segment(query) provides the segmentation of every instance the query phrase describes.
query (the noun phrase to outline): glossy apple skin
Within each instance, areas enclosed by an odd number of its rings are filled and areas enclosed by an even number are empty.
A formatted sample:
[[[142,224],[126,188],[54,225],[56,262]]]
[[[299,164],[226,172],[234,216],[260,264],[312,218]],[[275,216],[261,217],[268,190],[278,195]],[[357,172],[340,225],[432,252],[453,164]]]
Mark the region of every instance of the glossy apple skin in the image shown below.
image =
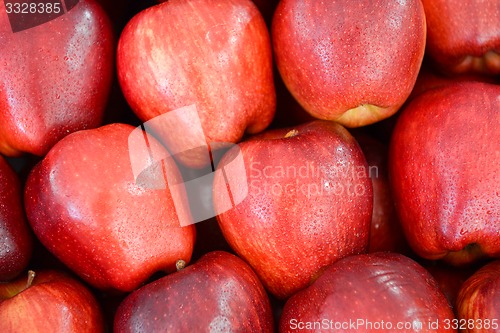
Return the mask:
[[[53,145],[69,133],[79,130],[97,127],[101,124],[110,89],[113,74],[114,52],[113,30],[108,18],[102,8],[94,0],[81,0],[68,13],[39,26],[13,33],[10,27],[4,5],[0,6],[0,38],[2,45],[0,52],[0,62],[2,66],[0,81],[0,153],[9,156],[17,156],[25,152],[41,156],[46,154]]]
[[[410,251],[398,219],[390,187],[389,181],[387,160],[388,158],[388,148],[377,140],[365,134],[354,134],[354,136],[362,150],[367,161],[369,173],[373,188],[373,209],[370,233],[369,247],[368,252],[370,253],[382,251],[388,251],[397,252],[405,254]]]
[[[345,128],[335,122],[315,121],[294,128],[295,134],[289,137],[290,133],[287,129],[269,131],[239,145],[245,169],[240,178],[231,180],[231,189],[241,188],[243,182],[248,183],[248,193],[244,200],[233,208],[224,212],[220,208],[226,204],[226,184],[221,173],[214,175],[214,204],[217,212],[223,212],[216,216],[224,236],[235,252],[252,266],[269,292],[279,298],[284,299],[309,285],[322,268],[347,255],[361,253],[367,250],[373,202],[371,181],[369,177],[366,161],[358,144]],[[233,158],[234,149],[224,156],[217,169],[225,168]]]
[[[488,0],[480,1],[466,0],[459,3],[452,0],[422,0],[427,20],[427,53],[441,71],[459,74],[467,73],[500,74],[500,3],[495,0]]]
[[[424,55],[426,30],[425,23],[425,16],[421,2],[416,0],[402,2],[394,0],[360,1],[322,1],[282,0],[275,11],[272,27],[272,37],[277,67],[285,83],[290,91],[307,112],[320,119],[335,120],[348,127],[356,127],[374,123],[395,113],[409,95],[415,82]]]
[[[0,281],[7,281],[17,276],[20,272],[26,268],[31,257],[33,245],[33,239],[27,223],[22,204],[22,193],[20,181],[15,173],[4,158],[0,156],[0,238],[1,242],[0,251]]]
[[[114,332],[208,332],[273,332],[273,320],[271,306],[267,295],[260,281],[250,267],[238,257],[223,251],[215,251],[205,255],[194,264],[172,274],[155,281],[134,292],[125,299],[120,306],[115,317]]]
[[[280,322],[280,333],[299,331],[292,328],[299,322],[312,322],[325,320],[343,323],[351,321],[356,322],[361,319],[367,322],[377,323],[386,322],[385,328],[373,329],[363,326],[358,326],[356,330],[349,327],[336,332],[446,332],[457,332],[444,329],[443,319],[453,320],[454,316],[450,306],[431,275],[422,267],[412,260],[400,254],[379,252],[371,254],[356,255],[345,258],[328,267],[318,279],[308,288],[299,292],[290,298],[285,305]],[[396,329],[398,323],[407,323],[420,322],[423,329]],[[428,322],[439,320],[439,329],[429,329]],[[333,328],[329,330],[300,330],[306,332],[322,332],[333,331]],[[386,328],[391,324],[393,328]]]
[[[500,320],[500,260],[496,260],[485,265],[464,282],[458,294],[456,307],[458,320],[463,320],[472,321],[469,327],[462,332],[473,333],[489,333],[498,332],[500,329],[498,321]],[[485,322],[486,318],[490,320],[490,327],[486,327]]]
[[[429,91],[415,98],[403,111],[399,118],[391,140],[389,163],[391,182],[396,208],[408,242],[417,254],[427,259],[443,259],[455,265],[470,263],[484,256],[500,257],[500,232],[497,225],[500,220],[500,194],[498,187],[500,180],[500,156],[498,151],[500,116],[500,86],[476,82],[464,82]]]
[[[195,230],[193,225],[181,226],[172,198],[172,192],[167,189],[150,189],[136,183],[131,167],[128,146],[128,138],[134,127],[123,124],[112,124],[95,129],[73,133],[56,144],[42,161],[32,170],[27,181],[24,200],[28,219],[35,233],[45,247],[82,278],[96,288],[132,291],[157,271],[175,271],[175,262],[180,259],[189,262],[193,249]],[[160,153],[165,149],[150,137],[152,153]],[[176,167],[164,165],[172,171],[168,176],[176,177]],[[189,218],[190,212],[179,210],[178,214],[184,214]],[[180,179],[170,178],[168,180],[178,183]]]
[[[143,122],[185,106],[194,105],[197,109],[206,142],[198,142],[199,137],[194,129],[190,127],[191,121],[186,120],[186,125],[167,128],[160,124],[154,128],[158,136],[172,151],[180,152],[211,142],[235,143],[239,141],[246,132],[251,134],[262,131],[271,123],[275,110],[276,99],[273,80],[271,43],[269,33],[263,18],[255,5],[249,0],[172,0],[149,8],[139,13],[127,24],[120,37],[117,53],[118,78],[125,97],[137,115]],[[200,157],[179,155],[182,162],[191,167],[201,167],[210,162]]]
[[[6,292],[15,291],[10,298],[0,297],[0,331],[12,333],[31,332],[35,333],[50,332],[66,333],[81,332],[104,332],[104,325],[100,307],[91,292],[80,282],[57,271],[46,270],[37,272],[31,286],[26,288],[27,277],[20,278],[16,281],[8,284],[0,284],[0,296],[5,296]]]

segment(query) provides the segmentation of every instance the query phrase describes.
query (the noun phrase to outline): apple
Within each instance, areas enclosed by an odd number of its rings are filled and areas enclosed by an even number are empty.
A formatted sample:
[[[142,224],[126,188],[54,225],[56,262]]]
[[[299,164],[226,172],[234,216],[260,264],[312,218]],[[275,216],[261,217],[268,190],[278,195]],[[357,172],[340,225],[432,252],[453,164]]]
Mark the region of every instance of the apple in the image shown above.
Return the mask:
[[[354,136],[361,148],[368,164],[368,169],[373,188],[373,209],[370,233],[368,252],[391,251],[405,254],[409,253],[409,248],[397,216],[390,188],[389,181],[387,160],[388,158],[388,148],[382,143],[366,134],[360,133],[355,133]]]
[[[356,127],[370,124],[388,117],[396,112],[410,94],[422,62],[425,48],[426,27],[424,10],[419,0],[401,1],[397,0],[331,1],[293,0],[281,0],[275,11],[272,26],[272,35],[276,64],[283,79],[289,90],[306,111],[317,118],[336,121],[348,127]]]
[[[218,165],[213,184],[213,198],[218,221],[224,236],[235,252],[251,265],[269,292],[279,298],[284,299],[307,286],[324,267],[343,257],[367,251],[373,203],[372,186],[365,158],[358,144],[345,128],[334,122],[317,120],[291,129],[279,129],[265,132],[240,144],[226,153]],[[241,169],[235,168],[233,161],[238,158],[243,160]]]
[[[130,292],[138,287],[157,271],[175,272],[175,262],[180,259],[189,262],[192,253],[195,235],[194,225],[189,225],[191,217],[188,207],[177,205],[174,201],[186,204],[185,194],[178,170],[170,158],[159,162],[150,174],[144,174],[143,178],[151,178],[149,183],[134,177],[130,155],[150,153],[152,157],[166,154],[163,146],[149,136],[149,146],[143,150],[128,143],[134,134],[145,135],[143,131],[137,132],[133,126],[122,124],[111,124],[99,128],[72,133],[57,143],[40,163],[33,168],[27,180],[24,197],[27,216],[30,224],[43,245],[60,260],[83,279],[96,288]],[[162,179],[153,179],[157,174],[152,173],[159,168],[162,177],[171,184],[180,184],[175,187],[151,187],[154,180],[161,183]]]
[[[18,156],[25,152],[41,156],[45,155],[54,144],[71,132],[97,127],[101,124],[109,93],[113,75],[114,39],[112,26],[103,9],[93,0],[81,0],[65,14],[43,24],[13,33],[4,4],[0,5],[0,38],[2,45],[0,52],[0,65],[2,69],[0,78],[0,153],[9,156]]]
[[[471,263],[485,257],[500,257],[500,232],[497,225],[500,220],[500,157],[499,150],[500,134],[498,130],[500,123],[500,86],[478,82],[463,82],[427,91],[414,99],[403,111],[398,120],[391,141],[389,161],[390,178],[397,212],[408,242],[414,251],[421,257],[432,260],[442,259],[455,265]]]
[[[427,47],[426,52],[440,70],[444,72],[460,74],[465,73],[500,74],[500,4],[495,0],[487,0],[479,2],[472,0],[464,0],[458,4],[452,0],[422,0],[427,20]]]
[[[144,10],[131,19],[120,36],[117,53],[118,78],[125,97],[136,114],[175,155],[181,162],[190,167],[200,168],[210,164],[209,143],[234,143],[239,141],[245,133],[253,134],[262,131],[271,123],[275,110],[276,99],[273,80],[271,44],[268,29],[257,7],[249,0],[171,0]],[[177,121],[164,121],[162,116],[171,113],[176,110]],[[189,113],[183,111],[183,107],[193,107],[195,112]],[[217,150],[216,144],[210,148]]]
[[[21,278],[8,284],[0,284],[0,331],[12,333],[23,332],[55,332],[62,333],[85,332],[104,332],[104,325],[100,307],[91,292],[79,281],[60,272],[49,270],[44,270],[36,273],[30,270],[28,278]]]
[[[27,223],[22,204],[22,198],[21,185],[17,176],[4,158],[0,156],[0,237],[1,241],[0,252],[0,281],[5,281],[14,278],[25,269],[28,264],[32,254],[33,242],[32,236]]]
[[[455,319],[450,306],[431,275],[422,267],[412,260],[398,253],[380,253],[355,255],[343,259],[328,267],[312,285],[294,295],[286,302],[280,322],[280,333],[301,331],[314,332],[387,332],[457,332],[446,328],[445,322],[451,323]]]
[[[457,316],[459,320],[459,325],[464,329],[460,332],[474,333],[499,332],[500,328],[500,260],[496,260],[487,264],[481,268],[465,281],[459,292],[456,305]]]
[[[260,281],[250,267],[238,257],[222,251],[208,253],[199,259],[196,263],[142,287],[128,296],[121,304],[116,314],[114,328],[114,332],[250,332],[273,332],[273,319],[269,299]]]

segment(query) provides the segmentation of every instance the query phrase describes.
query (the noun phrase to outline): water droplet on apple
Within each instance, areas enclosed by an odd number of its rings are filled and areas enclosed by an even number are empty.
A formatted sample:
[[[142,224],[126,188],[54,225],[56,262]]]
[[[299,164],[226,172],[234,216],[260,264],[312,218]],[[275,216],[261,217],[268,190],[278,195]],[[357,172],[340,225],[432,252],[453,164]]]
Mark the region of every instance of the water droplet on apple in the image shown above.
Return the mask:
[[[466,230],[462,228],[460,231],[460,235],[462,235],[462,236],[466,234],[467,234],[467,230]]]

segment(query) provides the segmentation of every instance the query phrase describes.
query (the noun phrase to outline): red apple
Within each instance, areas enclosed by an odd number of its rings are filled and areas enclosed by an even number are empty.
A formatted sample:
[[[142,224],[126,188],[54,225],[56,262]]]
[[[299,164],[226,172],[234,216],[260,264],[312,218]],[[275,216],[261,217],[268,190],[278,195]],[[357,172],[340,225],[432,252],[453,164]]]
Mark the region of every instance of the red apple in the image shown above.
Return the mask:
[[[84,332],[104,332],[103,318],[98,304],[91,292],[80,282],[57,271],[47,271],[36,272],[30,271],[28,279],[20,278],[16,281],[6,284],[0,284],[0,331],[12,333],[30,332],[34,333],[51,332],[65,333]]]
[[[447,321],[451,326],[454,316],[450,306],[430,274],[425,269],[409,258],[397,253],[375,253],[347,257],[330,266],[311,286],[291,297],[285,305],[280,322],[280,333],[301,331],[308,332],[361,332],[365,333],[378,332],[456,332],[456,329],[446,329]]]
[[[207,253],[196,263],[168,276],[164,277],[149,284],[134,292],[126,298],[120,306],[115,317],[114,331],[122,333],[129,332],[212,332],[273,332],[273,317],[268,297],[260,281],[248,265],[236,256],[221,251]]]
[[[272,53],[269,34],[261,14],[250,0],[172,0],[149,8],[136,15],[123,30],[119,41],[117,55],[118,77],[125,97],[142,122],[150,120],[147,124],[177,157],[185,164],[192,167],[200,167],[211,164],[206,144],[213,142],[234,143],[240,140],[245,132],[254,133],[262,131],[271,123],[275,110],[275,95],[272,68]],[[153,118],[170,113],[176,111],[177,121],[163,121],[163,117]],[[193,106],[195,113],[184,112],[182,107]]]
[[[173,202],[179,199],[186,201],[179,173],[175,165],[167,160],[157,165],[169,183],[178,184],[177,191],[159,187],[155,189],[135,180],[129,155],[147,153],[136,149],[128,143],[134,132],[132,125],[112,124],[100,128],[72,133],[56,144],[47,155],[30,173],[25,190],[25,203],[28,219],[35,233],[46,248],[82,278],[97,288],[132,291],[157,271],[175,271],[175,262],[180,259],[189,262],[192,252],[195,234],[194,226],[185,224],[192,218],[188,209]],[[164,148],[150,136],[148,150],[151,156],[165,154]]]
[[[368,252],[391,251],[405,254],[409,252],[408,246],[397,216],[390,188],[389,182],[387,161],[388,157],[388,150],[386,146],[369,136],[364,134],[355,134],[356,141],[358,141],[367,161],[369,174],[373,187],[373,209],[371,225],[369,247]]]
[[[427,20],[428,31],[426,52],[436,64],[440,70],[451,73],[469,73],[500,74],[500,3],[496,0],[484,0],[479,2],[474,0],[465,0],[458,2],[451,0],[422,0]]]
[[[223,235],[236,253],[250,264],[268,290],[279,298],[286,298],[306,287],[322,268],[345,256],[367,251],[373,199],[371,182],[365,158],[355,139],[338,123],[323,121],[315,121],[294,128],[269,131],[239,145],[239,149],[232,149],[221,160],[214,178],[213,193],[215,209]],[[233,162],[237,158],[243,160],[241,169],[235,168]]]
[[[426,92],[414,99],[403,111],[398,121],[391,140],[389,167],[394,198],[399,217],[409,244],[418,255],[431,260],[442,259],[457,265],[472,262],[482,257],[500,257],[500,232],[498,226],[500,219],[500,155],[499,151],[500,133],[500,86],[476,82],[463,82]]]
[[[500,331],[500,260],[496,260],[485,265],[464,282],[458,294],[456,309],[460,327],[462,328],[461,332],[474,333],[491,333]]]
[[[21,185],[16,174],[11,168],[4,158],[0,157],[0,241],[0,281],[4,281],[9,280],[17,276],[28,265],[32,252],[32,237],[26,220],[22,203]]]
[[[99,126],[102,120],[112,80],[114,47],[111,23],[102,8],[93,0],[81,0],[65,14],[43,24],[21,31],[13,32],[4,5],[0,5],[0,38],[2,45],[0,52],[0,124],[0,153],[10,156],[15,156],[25,152],[37,155],[45,155],[52,146],[70,132]]]
[[[281,0],[275,12],[272,27],[272,34],[276,63],[283,80],[298,102],[311,114],[320,119],[335,120],[348,127],[355,127],[370,124],[388,117],[396,112],[409,95],[415,82],[424,55],[426,31],[424,10],[419,0],[398,1],[400,0],[328,1]]]

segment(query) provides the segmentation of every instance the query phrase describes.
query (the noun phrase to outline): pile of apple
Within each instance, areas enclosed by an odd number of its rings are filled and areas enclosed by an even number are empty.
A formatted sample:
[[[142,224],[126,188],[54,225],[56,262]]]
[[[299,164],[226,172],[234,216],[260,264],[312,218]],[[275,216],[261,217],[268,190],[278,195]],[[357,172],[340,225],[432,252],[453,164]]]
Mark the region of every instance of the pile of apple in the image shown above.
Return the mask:
[[[11,12],[14,1],[0,2],[0,315],[1,332],[500,332],[500,2],[496,0],[199,0],[131,1],[121,4],[98,0],[65,1],[63,15],[25,27]]]

